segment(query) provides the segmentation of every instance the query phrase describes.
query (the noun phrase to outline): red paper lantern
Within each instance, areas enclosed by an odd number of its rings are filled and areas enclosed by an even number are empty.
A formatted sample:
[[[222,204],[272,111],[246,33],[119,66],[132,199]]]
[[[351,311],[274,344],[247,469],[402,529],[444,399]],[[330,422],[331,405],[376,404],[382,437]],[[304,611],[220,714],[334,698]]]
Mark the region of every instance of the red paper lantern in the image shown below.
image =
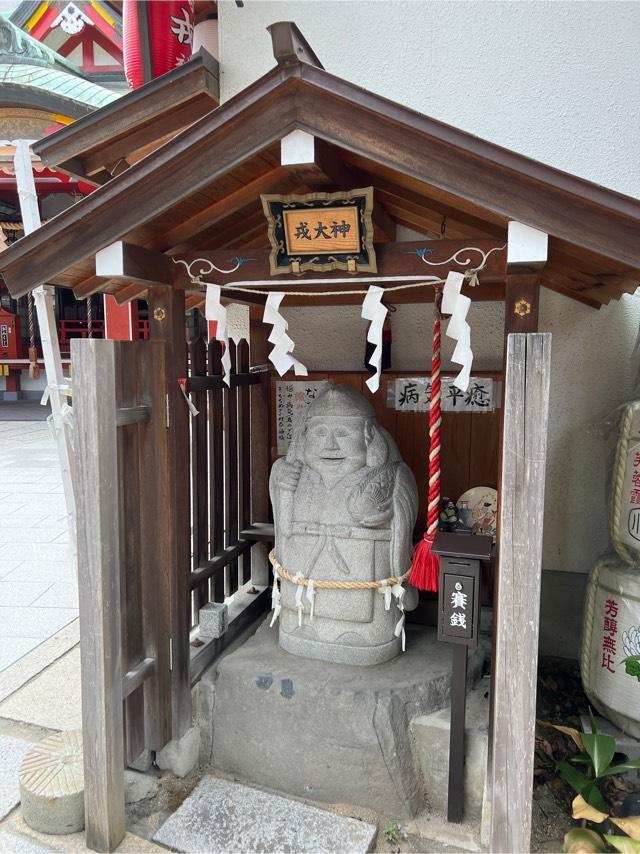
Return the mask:
[[[192,55],[193,32],[195,12],[193,0],[148,0],[145,4],[148,20],[149,38],[151,53],[152,77],[157,77],[188,61]],[[124,0],[123,9],[123,31],[124,65],[127,82],[134,89],[142,86],[144,82],[138,16],[138,8],[140,4],[137,0]]]

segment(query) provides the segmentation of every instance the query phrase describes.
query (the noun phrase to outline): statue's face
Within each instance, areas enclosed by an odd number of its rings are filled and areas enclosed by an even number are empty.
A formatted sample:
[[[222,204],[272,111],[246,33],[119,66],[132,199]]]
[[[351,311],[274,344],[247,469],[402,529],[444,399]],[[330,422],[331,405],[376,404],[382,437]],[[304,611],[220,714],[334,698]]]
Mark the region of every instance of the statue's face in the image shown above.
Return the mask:
[[[304,449],[304,461],[310,468],[318,473],[328,485],[335,484],[344,477],[363,468],[366,464],[367,448],[365,438],[364,419],[357,416],[314,416],[308,421]]]

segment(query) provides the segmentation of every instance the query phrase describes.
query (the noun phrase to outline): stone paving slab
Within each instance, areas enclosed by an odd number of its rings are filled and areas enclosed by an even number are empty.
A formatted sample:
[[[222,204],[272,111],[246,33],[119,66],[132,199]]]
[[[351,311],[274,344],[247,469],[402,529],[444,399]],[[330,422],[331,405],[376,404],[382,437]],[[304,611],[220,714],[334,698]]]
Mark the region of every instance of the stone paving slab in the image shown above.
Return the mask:
[[[2,578],[2,581],[18,581],[41,582],[49,582],[50,585],[60,581],[72,584],[76,584],[75,573],[70,561],[66,562],[49,562],[42,564],[27,562],[22,562],[8,571]],[[2,563],[0,560],[0,568]]]
[[[86,847],[84,832],[62,835],[55,835],[38,833],[27,826],[19,812],[9,818],[0,831],[24,839],[26,843],[32,842],[41,846],[39,849],[23,849],[27,854],[31,851],[49,851],[64,852],[64,854],[94,854]],[[167,851],[152,842],[128,832],[119,846],[115,849],[118,854],[147,854],[147,852]]]
[[[70,550],[68,545],[62,544],[23,542],[18,545],[11,543],[6,543],[0,544],[0,560],[7,559],[15,559],[16,553],[25,561],[42,561],[65,562],[70,559]]]
[[[10,643],[4,638],[21,637],[30,637],[41,640],[47,639],[77,617],[77,609],[69,608],[59,608],[9,607],[0,607],[0,637],[3,643]]]
[[[76,647],[64,655],[23,687],[17,690],[0,704],[0,717],[29,723],[52,730],[69,730],[81,728],[80,658],[79,648]]]
[[[0,674],[0,703],[39,674],[79,643],[79,622],[77,618],[55,635],[40,644],[25,655],[12,666],[6,667]]]
[[[76,579],[70,580],[66,580],[56,582],[46,588],[40,596],[30,604],[35,608],[47,607],[60,608],[77,609],[78,605],[78,589]],[[0,581],[0,590],[2,585]]]
[[[274,854],[278,852],[311,852],[318,854],[337,852],[363,853],[372,850],[377,831],[376,826],[239,784],[212,777],[205,777],[179,808],[156,833],[153,840],[180,852],[230,852]]]
[[[0,672],[17,662],[27,654],[34,649],[34,645],[40,642],[36,639],[32,638],[12,637],[8,642],[5,638],[0,651]]]
[[[0,820],[16,807],[20,800],[18,778],[19,770],[25,755],[32,746],[30,742],[8,736],[0,736]]]
[[[0,543],[5,544],[15,543],[22,544],[26,542],[37,543],[52,543],[62,534],[66,534],[65,526],[61,523],[55,523],[47,525],[44,521],[40,524],[36,526],[22,526],[16,522],[11,525],[11,516],[5,521],[6,525],[0,525]]]
[[[10,832],[0,831],[0,852],[7,852],[7,854],[41,854],[41,852],[50,852],[55,850],[47,846],[42,845],[34,841]]]
[[[0,607],[25,606],[29,606],[46,592],[53,585],[46,582],[17,581],[4,581],[0,580]]]

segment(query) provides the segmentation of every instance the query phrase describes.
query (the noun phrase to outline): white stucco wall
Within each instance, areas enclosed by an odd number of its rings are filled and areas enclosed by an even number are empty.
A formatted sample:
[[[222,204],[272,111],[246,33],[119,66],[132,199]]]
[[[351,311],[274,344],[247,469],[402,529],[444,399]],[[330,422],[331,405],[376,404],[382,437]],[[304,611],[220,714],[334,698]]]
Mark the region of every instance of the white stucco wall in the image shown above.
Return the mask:
[[[279,20],[294,20],[329,71],[427,114],[502,145],[627,194],[640,197],[640,62],[637,47],[640,36],[640,2],[432,2],[296,0],[289,2],[250,2],[240,9],[232,0],[219,3],[222,98],[227,99],[274,66],[266,25]],[[640,318],[640,297],[630,295],[598,312],[544,289],[541,297],[540,330],[553,332],[551,408],[543,567],[585,573],[607,545],[605,482],[607,444],[598,427],[609,412],[631,396],[640,358],[633,354]],[[329,309],[285,308],[297,354],[311,369],[361,368],[365,326],[356,307]],[[423,369],[429,362],[428,345],[431,310],[427,307],[400,307],[393,319],[393,364],[396,369]],[[474,303],[470,315],[476,369],[500,368],[502,361],[502,304]]]

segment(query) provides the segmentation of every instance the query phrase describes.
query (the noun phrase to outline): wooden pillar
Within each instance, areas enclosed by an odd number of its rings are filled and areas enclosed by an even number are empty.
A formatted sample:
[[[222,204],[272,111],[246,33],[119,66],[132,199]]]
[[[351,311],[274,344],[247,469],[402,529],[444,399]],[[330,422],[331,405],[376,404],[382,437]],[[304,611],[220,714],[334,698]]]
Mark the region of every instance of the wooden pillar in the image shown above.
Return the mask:
[[[120,529],[117,479],[116,390],[115,344],[94,339],[86,341],[72,340],[72,359],[74,382],[74,417],[76,425],[76,454],[82,464],[77,468],[76,494],[78,513],[78,565],[84,771],[85,787],[86,845],[96,851],[107,852],[115,850],[125,836],[124,753],[120,594]]]
[[[157,535],[165,540],[163,553],[167,555],[167,567],[158,567],[158,572],[170,571],[171,618],[172,704],[173,738],[180,738],[192,724],[190,682],[190,650],[189,635],[191,623],[190,604],[190,496],[189,415],[187,405],[179,388],[178,379],[187,376],[187,353],[184,292],[168,286],[155,286],[149,289],[148,303],[150,340],[165,342],[167,358],[166,410],[167,424],[167,447],[162,464],[168,467],[166,488],[168,499],[166,506],[161,507],[156,530]]]
[[[251,402],[251,505],[252,523],[257,522],[264,523],[268,522],[270,510],[269,487],[269,475],[271,464],[271,448],[270,397],[271,375],[268,370],[261,374],[260,384],[250,386]],[[270,346],[268,342],[268,332],[262,320],[262,312],[252,308],[250,322],[250,357],[252,366],[267,365]],[[266,587],[270,582],[271,572],[268,555],[271,544],[259,543],[253,548],[252,567],[252,584]]]
[[[489,850],[498,853],[530,850],[535,734],[535,716],[546,452],[551,335],[531,334],[510,334],[507,340],[498,549],[499,553],[499,575],[496,587],[494,618],[493,698],[489,772],[491,803]]]
[[[114,296],[110,294],[104,294],[105,339],[116,340],[138,340],[138,305],[137,300],[132,300],[122,305],[118,304]]]
[[[539,302],[540,283],[542,274],[540,270],[532,272],[508,272],[506,281],[505,296],[505,320],[504,324],[505,346],[508,335],[512,333],[529,333],[538,331]]]

